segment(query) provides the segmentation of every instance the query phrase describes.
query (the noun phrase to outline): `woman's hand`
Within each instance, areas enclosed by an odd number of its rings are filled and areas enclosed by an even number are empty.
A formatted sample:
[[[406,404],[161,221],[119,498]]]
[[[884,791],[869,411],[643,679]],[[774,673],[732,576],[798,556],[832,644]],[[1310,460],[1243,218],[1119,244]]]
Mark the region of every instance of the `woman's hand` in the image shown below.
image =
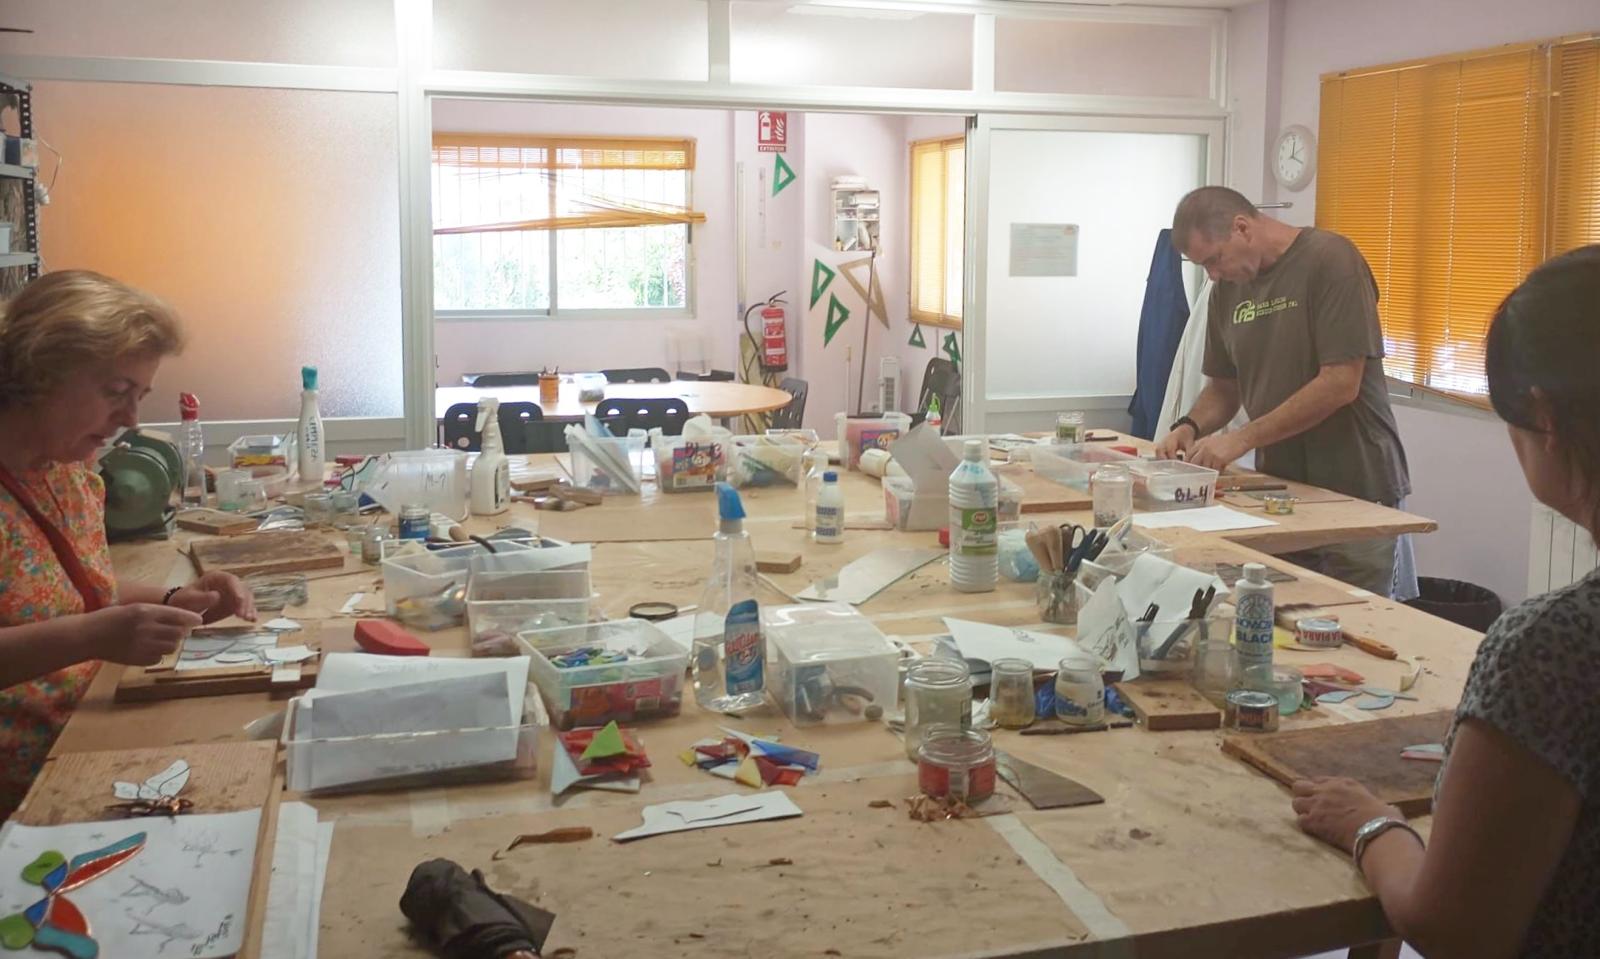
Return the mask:
[[[85,615],[89,645],[93,658],[128,665],[148,666],[157,663],[166,655],[178,649],[185,636],[203,623],[200,614],[186,609],[149,603],[135,603],[108,607]]]
[[[203,617],[203,622],[209,624],[235,615],[248,621],[255,621],[257,615],[252,593],[237,576],[225,572],[213,571],[204,574],[193,583],[177,591],[168,602],[169,606],[191,611]]]
[[[1346,778],[1321,777],[1311,780],[1293,782],[1293,808],[1298,815],[1298,823],[1305,832],[1330,844],[1347,853],[1352,851],[1357,830],[1369,820],[1382,816],[1391,816],[1401,820],[1405,818],[1398,808],[1383,803],[1357,781]]]

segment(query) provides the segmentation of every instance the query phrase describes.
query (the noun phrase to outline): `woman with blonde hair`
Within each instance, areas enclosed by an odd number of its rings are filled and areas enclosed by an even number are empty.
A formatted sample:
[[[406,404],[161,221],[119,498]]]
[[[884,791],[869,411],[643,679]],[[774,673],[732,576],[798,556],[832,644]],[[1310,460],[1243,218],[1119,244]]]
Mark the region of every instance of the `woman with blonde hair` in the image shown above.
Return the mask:
[[[166,590],[154,585],[118,581],[113,570],[104,525],[104,486],[92,462],[100,449],[137,423],[138,402],[148,394],[161,360],[181,350],[184,335],[167,305],[113,279],[88,271],[59,271],[39,277],[0,308],[0,820],[12,814],[102,661],[139,665],[154,664],[196,626],[234,615],[256,617],[250,593],[232,574],[211,573],[182,588]]]

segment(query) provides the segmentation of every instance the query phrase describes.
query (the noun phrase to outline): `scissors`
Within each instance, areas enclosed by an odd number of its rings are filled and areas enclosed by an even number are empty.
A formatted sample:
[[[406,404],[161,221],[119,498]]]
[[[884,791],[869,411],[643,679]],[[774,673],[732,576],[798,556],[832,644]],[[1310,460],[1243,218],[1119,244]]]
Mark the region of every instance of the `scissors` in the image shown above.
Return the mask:
[[[1085,529],[1076,525],[1062,526],[1064,542],[1067,546],[1065,566],[1065,570],[1075,572],[1084,560],[1096,558],[1105,547],[1109,540],[1108,535],[1103,532]],[[1079,533],[1083,534],[1083,539],[1076,539]],[[1070,534],[1066,531],[1070,528],[1074,532]]]

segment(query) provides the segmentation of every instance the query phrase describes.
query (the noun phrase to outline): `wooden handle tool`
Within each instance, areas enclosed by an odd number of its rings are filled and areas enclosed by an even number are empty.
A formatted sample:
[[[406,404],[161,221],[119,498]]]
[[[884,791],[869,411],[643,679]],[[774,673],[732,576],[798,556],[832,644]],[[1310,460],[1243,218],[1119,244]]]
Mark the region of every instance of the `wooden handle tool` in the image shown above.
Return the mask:
[[[1050,570],[1050,556],[1043,540],[1043,530],[1029,530],[1025,535],[1025,542],[1030,552],[1042,570]]]
[[[1392,647],[1373,638],[1356,634],[1347,628],[1342,631],[1345,642],[1378,658],[1393,660],[1398,658],[1396,650]]]

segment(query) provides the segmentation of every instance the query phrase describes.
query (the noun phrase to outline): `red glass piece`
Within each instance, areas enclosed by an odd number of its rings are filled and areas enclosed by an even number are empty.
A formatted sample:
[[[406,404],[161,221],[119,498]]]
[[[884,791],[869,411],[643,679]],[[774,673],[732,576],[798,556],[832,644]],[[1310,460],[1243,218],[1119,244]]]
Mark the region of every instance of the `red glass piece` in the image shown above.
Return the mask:
[[[88,922],[79,909],[67,898],[60,896],[54,896],[51,901],[47,922],[58,928],[82,936],[89,936]]]

